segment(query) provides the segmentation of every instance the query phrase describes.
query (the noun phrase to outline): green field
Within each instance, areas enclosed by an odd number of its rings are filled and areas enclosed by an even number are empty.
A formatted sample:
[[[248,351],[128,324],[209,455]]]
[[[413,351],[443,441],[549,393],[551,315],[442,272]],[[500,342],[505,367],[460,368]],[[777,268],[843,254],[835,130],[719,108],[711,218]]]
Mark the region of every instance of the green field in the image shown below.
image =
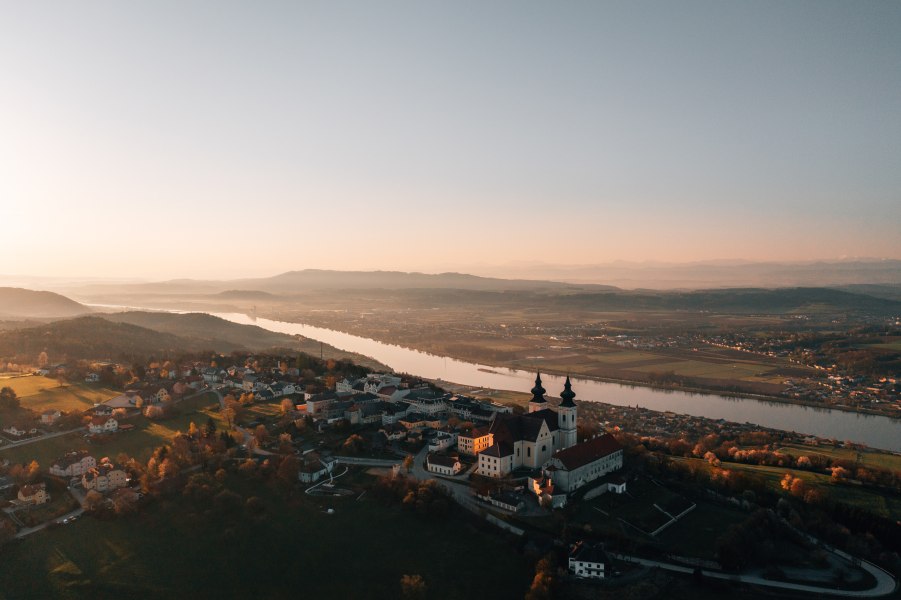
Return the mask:
[[[863,508],[881,516],[893,519],[901,519],[901,498],[847,483],[834,483],[830,475],[788,468],[723,462],[720,467],[735,471],[744,471],[763,478],[769,488],[780,493],[783,491],[780,483],[785,474],[790,471],[796,477],[803,479],[807,484],[816,488],[835,501]],[[700,468],[711,469],[710,465],[705,460],[676,457],[670,457],[678,461],[692,461]]]
[[[0,387],[10,387],[14,389],[23,406],[39,413],[47,409],[58,409],[65,412],[78,411],[83,411],[90,408],[93,404],[103,402],[120,394],[120,393],[97,384],[74,383],[60,386],[55,379],[37,376],[26,376],[0,379]]]
[[[858,454],[855,450],[843,448],[835,448],[828,446],[809,446],[797,444],[788,444],[780,447],[779,451],[795,457],[820,455],[835,460],[844,460],[857,463],[858,458],[863,465],[897,471],[901,471],[901,455],[875,451],[862,451]]]
[[[178,414],[172,418],[160,421],[152,421],[142,416],[133,417],[124,422],[136,425],[136,430],[116,433],[103,443],[89,443],[84,437],[84,431],[80,430],[67,435],[17,447],[0,446],[0,458],[7,458],[12,462],[29,462],[36,459],[43,468],[50,467],[51,462],[68,451],[86,449],[97,458],[104,456],[114,457],[123,452],[140,460],[146,460],[156,446],[171,442],[173,435],[179,431],[186,432],[192,421],[201,427],[211,416],[219,427],[224,427],[218,409],[218,402],[215,394],[208,393],[182,402],[177,405]]]
[[[0,570],[0,598],[101,598],[105,597],[154,598],[192,597],[197,598],[399,598],[401,576],[409,573],[423,576],[429,598],[522,598],[531,578],[530,564],[500,536],[474,528],[459,517],[439,519],[423,517],[367,497],[321,500],[302,495],[290,505],[263,485],[242,480],[229,482],[229,487],[261,498],[267,511],[261,519],[240,516],[231,520],[196,512],[182,499],[149,505],[140,515],[105,522],[89,517],[40,533],[3,549],[4,568]],[[325,515],[325,507],[335,508],[335,514]]]

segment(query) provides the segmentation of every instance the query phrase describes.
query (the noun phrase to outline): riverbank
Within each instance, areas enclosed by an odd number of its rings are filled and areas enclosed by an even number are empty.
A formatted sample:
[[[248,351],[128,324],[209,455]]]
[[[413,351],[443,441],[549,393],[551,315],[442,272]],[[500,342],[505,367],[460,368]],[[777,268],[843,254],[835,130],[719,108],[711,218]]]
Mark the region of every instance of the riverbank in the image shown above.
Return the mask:
[[[854,414],[880,416],[901,421],[901,415],[896,411],[882,411],[845,405],[828,405],[807,400],[775,395],[675,383],[663,383],[617,377],[609,377],[580,373],[569,372],[551,367],[542,367],[541,372],[564,377],[568,375],[579,380],[586,380],[665,392],[675,392],[732,398],[738,400],[750,400],[798,406],[826,410],[834,410]],[[535,368],[534,364],[524,365],[520,359],[508,360],[494,360],[470,356],[449,348],[441,354],[436,354],[432,349],[405,343],[400,343],[377,333],[355,331],[351,328],[332,324],[328,329],[354,336],[366,338],[382,343],[432,355],[467,362],[471,362],[498,369],[528,370]],[[303,326],[310,325],[296,320],[285,321],[283,315],[277,314],[268,315],[263,314],[263,318],[293,323]],[[736,380],[736,386],[742,383]]]

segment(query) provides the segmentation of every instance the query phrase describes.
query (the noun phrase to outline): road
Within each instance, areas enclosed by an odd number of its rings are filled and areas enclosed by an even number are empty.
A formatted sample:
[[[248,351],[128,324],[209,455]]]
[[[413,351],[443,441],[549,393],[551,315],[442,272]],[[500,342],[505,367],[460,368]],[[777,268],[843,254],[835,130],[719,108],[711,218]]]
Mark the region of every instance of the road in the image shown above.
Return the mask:
[[[73,433],[73,432],[84,431],[84,426],[72,429],[46,434],[40,436],[18,441],[13,441],[0,446],[0,451],[11,448],[18,447],[33,443],[39,442]]]
[[[707,570],[700,570],[704,577],[712,578],[795,591],[828,596],[863,598],[875,598],[891,594],[896,589],[896,580],[890,575],[875,565],[866,561],[861,561],[861,568],[873,575],[877,582],[875,586],[867,590],[842,590],[831,588],[769,580],[758,576],[733,574]],[[613,555],[622,560],[650,567],[656,567],[666,570],[684,574],[691,574],[695,573],[695,568],[655,561],[624,555]]]
[[[410,475],[420,481],[432,479],[449,492],[454,500],[466,508],[475,512],[479,511],[480,507],[473,497],[470,487],[466,483],[453,481],[442,477],[436,477],[425,469],[424,464],[425,458],[429,452],[427,444],[414,458],[414,463]]]

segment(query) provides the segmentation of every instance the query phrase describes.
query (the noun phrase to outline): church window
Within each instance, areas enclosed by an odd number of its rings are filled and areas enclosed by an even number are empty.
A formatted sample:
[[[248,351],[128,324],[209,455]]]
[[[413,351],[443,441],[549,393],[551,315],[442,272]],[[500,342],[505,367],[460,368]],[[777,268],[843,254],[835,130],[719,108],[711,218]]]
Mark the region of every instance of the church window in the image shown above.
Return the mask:
[[[527,456],[530,457],[531,457],[531,447],[528,447],[527,450]]]
[[[544,452],[546,451],[546,447],[544,444],[541,449],[543,453]]]

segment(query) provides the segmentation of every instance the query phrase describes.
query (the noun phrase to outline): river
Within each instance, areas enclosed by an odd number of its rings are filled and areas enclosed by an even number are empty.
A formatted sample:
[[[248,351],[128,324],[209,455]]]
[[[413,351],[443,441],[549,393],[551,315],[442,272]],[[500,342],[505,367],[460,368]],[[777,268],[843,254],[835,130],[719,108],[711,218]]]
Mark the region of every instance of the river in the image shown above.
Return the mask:
[[[573,389],[577,394],[577,401],[596,401],[623,406],[639,406],[651,409],[744,423],[748,422],[766,427],[861,443],[874,448],[901,451],[901,421],[887,417],[750,399],[741,399],[718,395],[663,390],[573,378]],[[343,350],[366,355],[398,371],[432,379],[481,388],[526,392],[532,387],[535,374],[531,372],[487,366],[436,355],[320,327],[253,317],[240,313],[208,313],[235,323],[253,325],[275,332],[302,336],[329,344]],[[545,389],[554,397],[562,390],[563,377],[542,374]]]

